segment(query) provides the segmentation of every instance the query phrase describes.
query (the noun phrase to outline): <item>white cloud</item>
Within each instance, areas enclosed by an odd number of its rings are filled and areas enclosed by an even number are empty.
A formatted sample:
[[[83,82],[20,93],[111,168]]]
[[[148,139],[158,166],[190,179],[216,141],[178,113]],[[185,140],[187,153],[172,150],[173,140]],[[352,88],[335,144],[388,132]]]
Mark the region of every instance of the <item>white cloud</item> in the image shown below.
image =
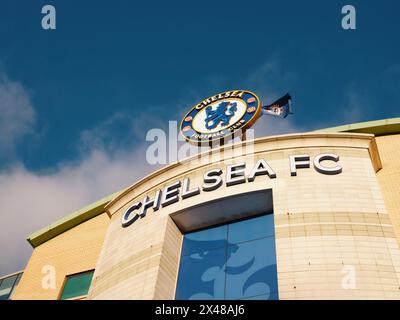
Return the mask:
[[[259,95],[262,105],[270,104],[285,94],[286,94],[290,87],[297,78],[295,73],[287,69],[282,61],[276,58],[269,58],[245,80],[246,86],[252,89],[249,89]],[[255,137],[259,137],[282,134],[300,132],[305,130],[293,122],[293,116],[289,115],[287,118],[283,119],[270,116],[262,116],[252,128],[254,131]]]
[[[288,92],[286,92],[297,78],[296,74],[286,68],[284,63],[280,60],[275,58],[271,58],[266,60],[263,64],[252,73],[249,76],[245,81],[246,85],[250,88],[250,90],[258,94],[263,104],[267,104],[271,103]]]
[[[260,137],[275,135],[293,133],[301,132],[306,131],[294,123],[290,117],[290,116],[284,119],[271,116],[262,116],[251,129],[254,129],[256,139],[257,138]]]
[[[18,143],[25,135],[34,134],[35,114],[28,92],[20,83],[11,81],[4,75],[0,75],[0,153],[9,155],[5,159],[8,165],[0,171],[0,201],[2,208],[0,215],[0,276],[20,269],[24,268],[32,250],[26,239],[28,235],[80,208],[103,197],[120,190],[136,181],[156,168],[147,164],[145,160],[145,143],[136,148],[131,143],[127,148],[121,146],[137,134],[136,120],[124,113],[118,113],[92,129],[82,131],[77,147],[80,152],[80,159],[67,163],[62,162],[44,172],[34,172],[27,169],[19,162],[15,150]],[[113,135],[116,127],[120,128],[122,124],[126,130],[121,138]],[[121,142],[119,138],[127,139]],[[141,141],[144,141],[144,133]]]
[[[15,147],[22,137],[33,132],[33,128],[35,124],[35,111],[31,103],[29,94],[25,88],[20,83],[9,80],[5,74],[0,74],[0,158],[4,158],[9,159],[15,157]]]
[[[347,93],[346,99],[346,103],[345,101],[346,107],[344,113],[344,119],[345,123],[353,123],[358,122],[362,120],[363,115],[365,115],[366,106],[367,105],[362,103],[360,95],[355,91],[354,91]]]
[[[15,165],[0,174],[0,202],[2,206],[2,212],[0,216],[0,275],[15,271],[24,267],[31,251],[29,244],[25,240],[27,235],[86,205],[129,185],[154,169],[147,165],[144,158],[145,152],[143,147],[125,152],[118,152],[111,156],[100,149],[92,151],[87,158],[78,163],[61,165],[52,172],[41,174],[28,171],[21,165]]]

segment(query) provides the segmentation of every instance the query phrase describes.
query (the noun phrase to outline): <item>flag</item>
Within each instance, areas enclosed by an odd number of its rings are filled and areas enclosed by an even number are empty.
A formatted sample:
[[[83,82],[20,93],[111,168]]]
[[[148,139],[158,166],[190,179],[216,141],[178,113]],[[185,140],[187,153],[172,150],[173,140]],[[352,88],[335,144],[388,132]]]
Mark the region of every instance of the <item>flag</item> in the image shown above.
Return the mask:
[[[291,97],[288,93],[276,101],[269,105],[265,106],[262,107],[262,113],[265,115],[269,115],[278,117],[282,118],[286,118],[288,114],[292,114],[291,103]]]

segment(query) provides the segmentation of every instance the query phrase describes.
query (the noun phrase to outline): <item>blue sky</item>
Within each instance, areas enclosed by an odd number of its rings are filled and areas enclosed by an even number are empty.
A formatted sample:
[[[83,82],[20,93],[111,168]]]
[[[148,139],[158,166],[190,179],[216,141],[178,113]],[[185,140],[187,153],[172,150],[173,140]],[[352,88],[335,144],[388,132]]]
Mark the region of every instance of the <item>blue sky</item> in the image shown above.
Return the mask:
[[[179,120],[189,107],[204,98],[223,91],[239,88],[255,91],[266,105],[287,92],[292,94],[295,114],[286,120],[261,119],[255,128],[258,135],[309,130],[355,122],[399,116],[400,96],[400,45],[398,40],[400,3],[396,1],[316,1],[181,1],[138,2],[134,1],[37,1],[3,0],[0,6],[0,199],[9,211],[0,217],[3,226],[1,240],[15,238],[11,249],[0,248],[5,259],[0,263],[0,274],[23,267],[30,250],[24,240],[26,235],[89,202],[115,191],[133,182],[151,169],[145,165],[146,132],[153,127],[167,128],[167,120]],[[55,5],[57,12],[57,30],[46,31],[41,28],[41,7],[46,4]],[[346,4],[355,5],[357,12],[357,30],[346,31],[341,28],[341,7]],[[17,219],[22,214],[26,216],[26,222],[22,228]],[[54,198],[53,203],[43,203],[43,198]],[[14,254],[17,249],[23,254]]]

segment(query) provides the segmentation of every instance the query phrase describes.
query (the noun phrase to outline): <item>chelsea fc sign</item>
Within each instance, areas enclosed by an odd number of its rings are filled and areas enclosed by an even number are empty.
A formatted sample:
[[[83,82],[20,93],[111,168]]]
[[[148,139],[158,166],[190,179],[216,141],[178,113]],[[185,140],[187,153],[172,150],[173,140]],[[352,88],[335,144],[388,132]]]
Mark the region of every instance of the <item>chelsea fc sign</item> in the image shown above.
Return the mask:
[[[252,183],[256,178],[261,179],[277,179],[277,174],[265,159],[259,159],[256,164],[249,168],[247,175],[246,170],[246,162],[242,163],[227,165],[225,169],[217,168],[210,169],[203,174],[203,180],[201,185],[192,185],[189,176],[166,185],[161,189],[156,190],[154,196],[145,195],[142,200],[131,205],[123,214],[121,219],[122,227],[126,227],[138,220],[146,216],[148,209],[152,208],[154,212],[179,201],[198,195],[203,192],[211,192],[221,187],[225,183],[226,187],[229,187],[245,183]],[[312,160],[309,154],[295,155],[289,155],[290,176],[297,176],[297,170],[309,168],[312,163],[316,172],[326,175],[334,175],[342,173],[342,167],[339,163],[339,156],[335,154],[326,153],[316,155]]]
[[[204,100],[193,107],[182,120],[180,126],[180,132],[188,142],[199,143],[208,143],[217,140],[231,138],[234,133],[240,130],[243,132],[248,128],[253,125],[261,114],[260,99],[253,93],[246,90],[235,90],[221,93]]]

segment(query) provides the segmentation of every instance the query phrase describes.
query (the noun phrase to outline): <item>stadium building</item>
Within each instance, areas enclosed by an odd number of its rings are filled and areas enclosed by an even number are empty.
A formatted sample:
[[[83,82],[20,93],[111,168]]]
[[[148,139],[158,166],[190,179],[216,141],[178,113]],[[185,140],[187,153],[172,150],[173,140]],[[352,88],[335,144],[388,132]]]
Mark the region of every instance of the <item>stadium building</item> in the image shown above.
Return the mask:
[[[400,118],[396,118],[348,125],[311,132],[266,137],[253,140],[253,150],[237,155],[226,145],[207,152],[211,159],[205,163],[199,163],[191,158],[156,171],[122,191],[98,201],[30,235],[27,240],[34,249],[24,271],[0,281],[0,292],[4,293],[3,298],[20,299],[393,299],[400,299]]]

